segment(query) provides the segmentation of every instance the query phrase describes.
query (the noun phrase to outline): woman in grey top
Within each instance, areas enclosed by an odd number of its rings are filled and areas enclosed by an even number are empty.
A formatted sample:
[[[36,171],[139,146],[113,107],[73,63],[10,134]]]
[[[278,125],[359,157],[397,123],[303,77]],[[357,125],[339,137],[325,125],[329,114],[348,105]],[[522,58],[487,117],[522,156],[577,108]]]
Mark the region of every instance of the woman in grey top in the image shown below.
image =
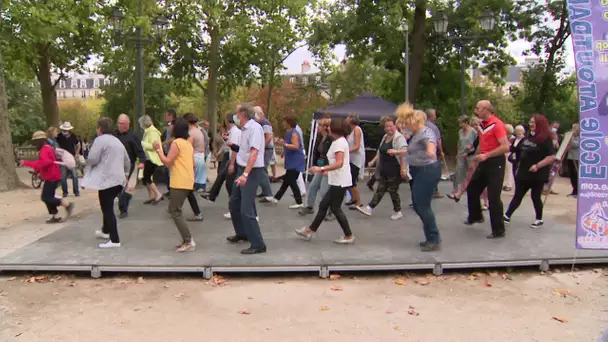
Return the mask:
[[[108,241],[98,246],[101,248],[115,248],[121,246],[118,234],[116,218],[114,211],[114,200],[123,190],[123,188],[126,184],[130,169],[130,160],[124,145],[113,134],[114,129],[112,120],[108,118],[102,118],[97,121],[97,137],[94,141],[89,153],[81,187],[98,190],[98,195],[103,218],[102,230],[94,231],[97,237]]]
[[[578,194],[578,178],[579,156],[580,152],[579,148],[580,142],[580,132],[579,123],[572,124],[572,130],[573,134],[570,143],[567,158],[569,176],[571,183],[572,189],[572,193],[567,196],[577,198]]]
[[[410,104],[404,103],[398,107],[396,113],[399,123],[404,125],[408,129],[412,131],[413,135],[408,145],[408,153],[406,157],[412,179],[412,192],[413,208],[422,221],[425,237],[425,241],[420,243],[421,250],[425,252],[435,251],[440,249],[440,235],[436,223],[436,219],[431,207],[431,202],[436,188],[441,178],[441,166],[437,158],[437,138],[430,128],[425,125],[426,115],[421,111],[414,110]]]
[[[365,149],[364,138],[362,128],[359,126],[360,122],[358,114],[348,114],[346,121],[350,129],[350,133],[347,138],[349,146],[350,165],[352,186],[349,190],[351,197],[351,201],[345,204],[353,210],[363,206],[360,197],[360,191],[357,184],[360,173],[364,171],[365,161]]]
[[[470,126],[470,119],[466,116],[461,116],[459,119],[460,128],[459,133],[458,149],[456,170],[454,175],[453,184],[453,192],[447,197],[453,196],[460,189],[460,185],[464,183],[469,167],[469,155],[475,151],[474,143],[477,135],[476,131]]]

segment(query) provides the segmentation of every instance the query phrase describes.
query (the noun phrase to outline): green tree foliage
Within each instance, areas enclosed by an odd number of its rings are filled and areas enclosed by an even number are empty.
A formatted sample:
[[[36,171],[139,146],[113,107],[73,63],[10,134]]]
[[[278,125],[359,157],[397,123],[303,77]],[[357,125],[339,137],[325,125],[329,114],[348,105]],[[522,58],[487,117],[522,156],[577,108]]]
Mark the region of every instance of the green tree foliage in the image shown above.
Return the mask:
[[[74,128],[73,132],[81,139],[91,139],[96,136],[96,123],[100,116],[98,109],[88,105],[87,101],[77,100],[68,100],[59,102],[60,117],[62,121],[67,121],[71,123]]]
[[[9,123],[11,136],[13,144],[20,145],[29,140],[33,132],[39,130],[45,130],[46,127],[41,104],[40,91],[35,87],[34,82],[28,82],[17,79],[13,77],[6,77],[5,81],[7,97],[7,106],[9,117]]]
[[[102,22],[98,16],[101,10],[101,2],[94,0],[61,0],[45,1],[21,0],[8,0],[0,3],[0,48],[4,52],[9,72],[19,74],[27,78],[36,77],[39,83],[44,113],[48,125],[57,125],[59,121],[59,116],[57,104],[57,97],[55,89],[60,79],[69,71],[80,71],[91,55],[100,51],[101,45],[99,39]],[[51,77],[53,72],[60,74],[60,78],[54,81]]]

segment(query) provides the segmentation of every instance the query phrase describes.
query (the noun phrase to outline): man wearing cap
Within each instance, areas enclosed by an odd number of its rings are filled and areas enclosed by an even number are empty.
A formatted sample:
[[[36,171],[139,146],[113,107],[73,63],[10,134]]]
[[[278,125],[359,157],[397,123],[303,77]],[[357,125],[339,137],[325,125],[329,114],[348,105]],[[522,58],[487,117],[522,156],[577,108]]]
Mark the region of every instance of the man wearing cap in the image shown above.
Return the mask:
[[[118,204],[120,213],[118,218],[126,218],[128,215],[128,208],[132,197],[132,193],[137,182],[137,172],[135,168],[135,161],[139,159],[138,169],[142,169],[146,158],[145,154],[141,145],[141,140],[134,133],[130,131],[130,118],[125,114],[119,114],[117,121],[117,130],[114,134],[121,142],[125,147],[131,163],[129,172],[128,183],[121,193],[118,196]]]
[[[270,180],[268,176],[268,167],[270,166],[270,162],[273,156],[274,148],[273,133],[273,129],[271,123],[267,120],[263,111],[260,106],[254,106],[253,109],[255,113],[255,117],[257,122],[262,126],[264,133],[265,142],[264,157],[264,172],[266,176],[262,179],[260,185],[262,192],[262,197],[272,197],[273,195],[272,190],[270,184]]]
[[[56,139],[58,146],[62,149],[68,152],[77,159],[80,153],[80,143],[74,134],[72,134],[73,127],[70,122],[66,121],[60,126],[61,134],[58,135]],[[79,192],[78,175],[76,167],[72,168],[68,168],[65,166],[61,166],[61,171],[62,175],[61,184],[64,198],[68,196],[68,186],[67,181],[68,175],[71,175],[73,182],[73,192],[76,197],[80,196]]]

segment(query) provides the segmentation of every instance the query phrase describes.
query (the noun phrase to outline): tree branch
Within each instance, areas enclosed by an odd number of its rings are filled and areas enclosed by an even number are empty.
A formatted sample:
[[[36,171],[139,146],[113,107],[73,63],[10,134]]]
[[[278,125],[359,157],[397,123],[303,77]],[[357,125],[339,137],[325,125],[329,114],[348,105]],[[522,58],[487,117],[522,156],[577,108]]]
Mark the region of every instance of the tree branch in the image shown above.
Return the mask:
[[[203,92],[204,93],[206,93],[207,90],[205,86],[195,77],[193,81]]]
[[[65,74],[61,71],[59,76],[55,82],[54,82],[52,86],[55,90],[57,86],[57,85],[61,80],[65,78]]]

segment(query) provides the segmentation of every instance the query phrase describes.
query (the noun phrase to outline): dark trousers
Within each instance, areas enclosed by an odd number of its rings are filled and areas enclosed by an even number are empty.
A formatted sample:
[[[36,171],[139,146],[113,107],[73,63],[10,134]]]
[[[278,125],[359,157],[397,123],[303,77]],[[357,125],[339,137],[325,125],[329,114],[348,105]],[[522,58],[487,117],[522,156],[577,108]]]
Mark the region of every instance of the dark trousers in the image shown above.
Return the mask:
[[[393,210],[397,212],[401,211],[401,202],[398,190],[401,183],[401,178],[398,176],[394,177],[390,177],[380,176],[378,188],[376,190],[371,201],[370,200],[369,205],[372,209],[376,207],[382,199],[387,191],[390,195],[393,206]]]
[[[342,209],[342,203],[346,193],[347,188],[330,185],[328,190],[323,197],[319,205],[319,209],[310,226],[311,230],[316,232],[325,218],[328,211],[330,208],[346,237],[351,236],[352,232],[350,228],[349,223]]]
[[[252,169],[245,184],[240,186],[233,182],[231,183],[233,188],[229,203],[229,209],[231,214],[231,218],[236,235],[240,237],[246,237],[250,243],[252,248],[258,249],[266,246],[256,217],[257,215],[255,205],[256,193],[261,181],[262,177],[266,177],[261,167]],[[244,167],[238,166],[235,175],[237,179],[243,173]]]
[[[187,199],[191,208],[191,209],[196,216],[200,215],[201,213],[194,191],[190,191],[188,195],[187,194]]]
[[[57,187],[58,187],[59,181],[49,182],[50,181],[45,181],[42,188],[41,199],[45,204],[47,208],[49,214],[54,215],[59,214],[57,209],[61,204],[61,200],[56,198],[55,195]]]
[[[480,163],[475,171],[467,188],[468,214],[468,219],[470,222],[482,220],[483,218],[481,207],[480,198],[483,191],[487,188],[491,226],[493,235],[501,235],[505,233],[505,229],[503,217],[503,204],[501,198],[502,187],[505,169],[505,158],[502,154],[501,156],[494,157]]]
[[[230,197],[232,192],[232,188],[235,178],[235,171],[232,175],[228,174],[228,168],[229,162],[228,153],[225,153],[223,158],[218,167],[218,173],[217,177],[209,191],[209,197],[213,202],[217,198],[222,186],[225,182],[225,187]]]
[[[119,211],[122,213],[127,213],[128,211],[129,205],[131,200],[133,196],[130,193],[126,192],[126,187],[124,187],[122,192],[118,195],[118,203]],[[135,172],[135,164],[131,164],[130,170],[127,179],[131,179],[133,172]]]
[[[274,197],[278,200],[282,198],[288,187],[291,188],[294,197],[297,204],[302,204],[302,197],[299,188],[297,184],[297,180],[300,175],[300,172],[295,170],[286,170],[285,177],[284,175],[283,181],[280,188]]]
[[[543,181],[523,180],[516,180],[515,185],[515,192],[513,197],[510,203],[507,211],[505,215],[510,218],[512,215],[520,205],[524,197],[529,190],[531,190],[531,197],[535,211],[537,220],[542,220],[543,212],[543,203],[541,198],[543,189],[545,183]]]
[[[268,168],[273,155],[273,151],[275,151],[271,148],[267,148],[264,152],[264,170],[265,176],[261,181],[260,188],[261,186],[262,193],[265,197],[270,196],[272,196],[272,190],[270,185],[270,181],[268,172]]]
[[[411,183],[413,207],[414,210],[421,220],[423,224],[423,229],[425,236],[425,241],[429,243],[437,244],[441,242],[440,235],[436,222],[436,218],[431,206],[432,199],[436,191],[439,182],[441,178],[441,166],[438,161],[432,164],[423,166],[416,166],[410,165],[410,172],[413,179]]]
[[[579,161],[578,160],[574,160],[568,159],[567,161],[569,176],[572,188],[572,195],[578,195],[578,165]]]
[[[63,195],[66,196],[68,195],[68,188],[67,179],[70,174],[72,178],[73,187],[73,191],[74,195],[79,195],[79,186],[78,173],[76,168],[70,169],[64,166],[61,166],[62,177],[61,186],[62,184]]]
[[[105,234],[109,234],[111,242],[116,243],[120,242],[118,233],[117,228],[117,224],[116,217],[114,211],[114,201],[116,197],[120,194],[123,189],[123,186],[116,186],[114,187],[98,191],[98,195],[99,201],[103,216],[103,220],[102,231]]]

